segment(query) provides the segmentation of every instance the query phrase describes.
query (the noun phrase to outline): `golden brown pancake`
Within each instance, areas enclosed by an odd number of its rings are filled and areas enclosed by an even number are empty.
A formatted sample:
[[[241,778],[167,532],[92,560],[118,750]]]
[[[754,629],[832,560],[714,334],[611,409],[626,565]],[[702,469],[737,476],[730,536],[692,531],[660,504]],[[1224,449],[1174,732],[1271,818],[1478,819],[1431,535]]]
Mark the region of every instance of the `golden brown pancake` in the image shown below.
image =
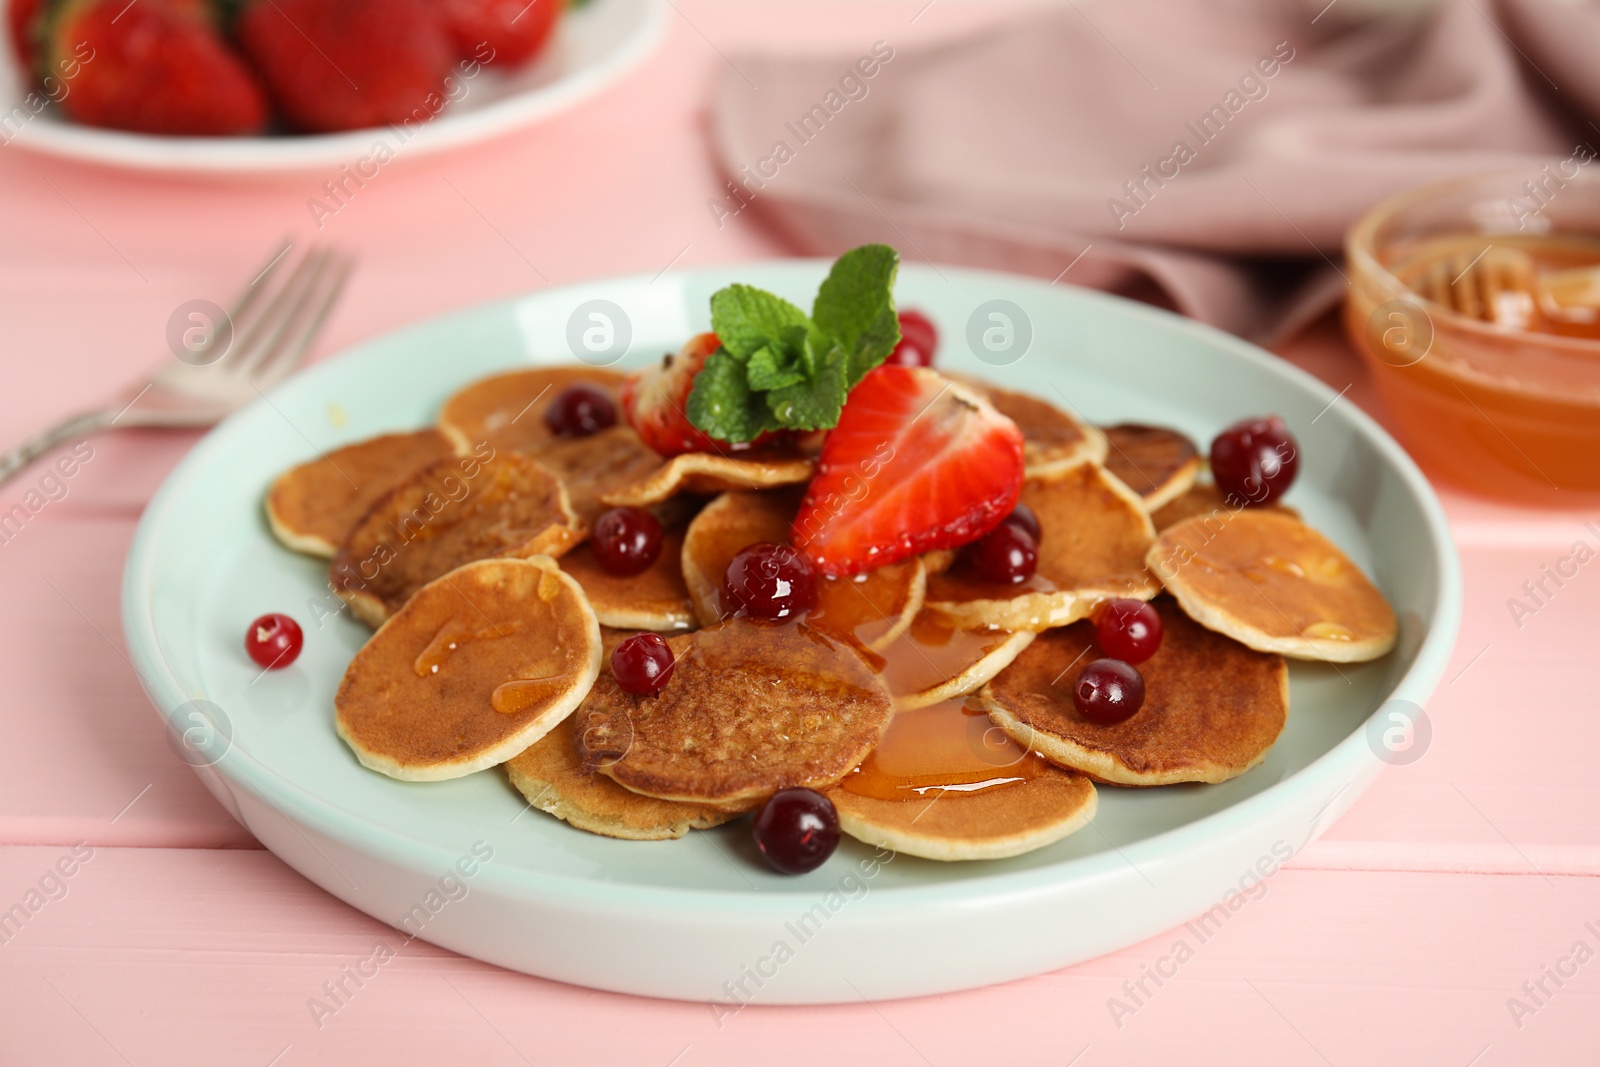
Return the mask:
[[[265,506],[270,528],[279,541],[289,549],[324,558],[333,556],[349,531],[391,486],[414,471],[453,453],[450,440],[437,430],[429,429],[410,433],[387,434],[339,448],[318,459],[293,468],[275,479],[266,497]]]
[[[979,698],[992,719],[1009,737],[1057,764],[1112,784],[1153,786],[1184,782],[1221,782],[1258,765],[1282,731],[1288,712],[1288,673],[1282,657],[1253,651],[1190,620],[1168,597],[1154,602],[1163,619],[1164,635],[1160,650],[1138,667],[1145,680],[1145,700],[1140,710],[1122,724],[1098,725],[1081,718],[1071,695],[1080,668],[1100,655],[1093,625],[1086,621],[1045,634],[985,688]]]
[[[1103,462],[1107,454],[1107,442],[1100,430],[1081,421],[1055,405],[1032,395],[998,388],[981,380],[959,375],[947,375],[978,390],[988,397],[996,409],[1016,423],[1024,438],[1024,460],[1026,474],[1031,477],[1074,466],[1083,461]]]
[[[974,794],[944,793],[922,802],[885,800],[853,794],[836,785],[825,792],[835,807],[843,832],[865,843],[932,860],[947,861],[997,859],[1024,854],[1063,839],[1090,823],[1097,810],[1097,795],[1089,778],[1047,765],[1038,777],[990,792]]]
[[[621,406],[617,391],[624,376],[612,370],[577,365],[511,371],[477,380],[450,396],[441,409],[437,424],[463,455],[485,442],[500,451],[537,450],[560,440],[545,424],[544,413],[552,401],[567,387],[577,384],[595,385],[611,397],[621,420]]]
[[[618,425],[583,438],[553,440],[536,451],[537,459],[566,485],[573,510],[590,526],[609,506],[601,502],[602,495],[621,487],[634,484],[654,473],[662,466],[661,457],[646,445],[630,427]]]
[[[926,708],[897,712],[878,747],[838,785],[828,791],[846,832],[868,843],[927,858],[939,860],[991,859],[1020,854],[1060,839],[1087,823],[1095,810],[1095,790],[1086,777],[1061,770],[1007,738],[982,711],[947,701]]]
[[[665,632],[688,629],[696,625],[695,607],[686,588],[680,562],[684,535],[682,530],[664,528],[660,555],[654,564],[640,574],[624,577],[611,574],[601,567],[588,543],[579,546],[561,558],[560,566],[582,586],[601,624],[607,627]]]
[[[759,490],[806,483],[812,478],[813,459],[793,454],[752,452],[729,455],[696,452],[678,455],[666,460],[650,474],[631,483],[602,493],[603,502],[612,506],[650,506],[660,504],[681,492],[708,495],[735,490]]]
[[[1159,532],[1186,519],[1199,515],[1209,516],[1218,519],[1237,512],[1242,508],[1229,505],[1220,490],[1211,482],[1197,483],[1152,513],[1152,519],[1155,529]],[[1297,516],[1299,512],[1286,505],[1276,503],[1268,505],[1255,506],[1253,510]]]
[[[1381,592],[1331,541],[1296,517],[1248,507],[1227,517],[1195,517],[1166,528],[1149,551],[1148,563],[1188,614],[1198,622],[1258,650],[1304,659],[1351,663],[1378,658],[1392,649],[1397,635],[1397,620]]]
[[[330,566],[330,583],[361,620],[377,626],[426,583],[468,562],[495,557],[561,556],[580,540],[586,531],[571,510],[562,484],[533,459],[518,453],[504,453],[485,463],[470,457],[443,459],[415,472],[391,488],[349,533]]]
[[[530,805],[565,821],[574,827],[605,836],[633,840],[657,840],[681,838],[691,829],[707,829],[737,817],[737,812],[655,799],[626,790],[608,778],[585,768],[577,747],[577,733],[583,729],[584,711],[581,707],[557,725],[549,734],[505,764],[511,783],[524,795]]]
[[[711,625],[733,612],[722,600],[723,575],[734,556],[748,545],[764,541],[786,544],[804,487],[758,492],[727,492],[710,502],[691,522],[682,548],[682,574],[702,625]],[[913,558],[850,578],[818,577],[818,605],[807,615],[807,623],[881,652],[903,633],[922,606],[926,583],[920,561]]]
[[[599,671],[602,645],[598,625],[580,588],[547,556],[528,559],[496,559],[469,563],[424,586],[371,638],[349,663],[336,698],[336,729],[365,766],[400,780],[430,781],[459,777],[506,761],[536,742],[580,704]]]
[[[1184,494],[1193,485],[1201,465],[1196,447],[1191,440],[1179,432],[1162,427],[1134,424],[1122,424],[1101,428],[1109,445],[1104,465],[1109,473],[1121,480],[1140,496],[1147,511],[1153,512]]]
[[[959,558],[947,571],[928,579],[927,605],[963,627],[1039,631],[1086,617],[1095,604],[1113,597],[1149,598],[1159,591],[1159,583],[1146,571],[1144,559],[1155,533],[1138,497],[1118,480],[1107,476],[1097,463],[1082,464],[1025,481],[1020,500],[1035,512],[1042,530],[1036,575],[1021,584],[1003,585],[982,580]]]
[[[668,684],[652,697],[628,695],[607,676],[597,682],[585,706],[586,725],[579,742],[585,761],[630,790],[658,798],[735,809],[746,808],[786,786],[826,787],[844,777],[878,742],[892,712],[890,696],[872,667],[855,648],[801,623],[772,625],[737,617],[716,626],[669,639],[678,659]]]

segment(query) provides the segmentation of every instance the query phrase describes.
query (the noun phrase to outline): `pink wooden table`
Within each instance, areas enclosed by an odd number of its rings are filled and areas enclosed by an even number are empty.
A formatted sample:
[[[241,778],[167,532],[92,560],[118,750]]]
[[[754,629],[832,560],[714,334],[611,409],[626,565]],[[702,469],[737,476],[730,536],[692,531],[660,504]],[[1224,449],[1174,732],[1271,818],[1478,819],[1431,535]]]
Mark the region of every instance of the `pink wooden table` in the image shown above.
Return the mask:
[[[1600,568],[1588,566],[1519,626],[1506,602],[1580,541],[1600,546],[1595,512],[1520,512],[1445,493],[1466,573],[1466,613],[1454,662],[1429,710],[1436,734],[1423,760],[1387,770],[1365,797],[1202,944],[1182,928],[1090,963],[1002,987],[924,1000],[812,1009],[754,1007],[718,1024],[706,1006],[623,997],[526,978],[413,941],[333,1015],[315,1018],[307,1002],[394,932],[322,893],[275,859],[223,813],[168,747],[123,655],[118,616],[119,570],[141,507],[194,437],[133,432],[101,439],[66,493],[0,549],[0,718],[7,757],[0,781],[0,910],[22,904],[28,920],[0,928],[0,1064],[628,1063],[656,1067],[762,1062],[915,1064],[1027,1063],[1546,1064],[1600,1061],[1600,792],[1592,757],[1600,748],[1594,641],[1600,610]],[[745,48],[846,49],[881,37],[906,46],[959,33],[994,14],[956,3],[745,4],[730,0],[679,0],[666,47],[632,77],[574,113],[499,143],[439,160],[397,160],[319,234],[360,251],[363,264],[320,352],[465,304],[593,276],[783,254],[786,249],[748,214],[718,230],[704,204],[720,187],[705,147],[705,86],[728,54]],[[282,234],[313,235],[307,204],[321,176],[233,184],[139,177],[44,161],[0,148],[0,313],[6,353],[0,439],[16,439],[160,359],[169,311],[196,296],[219,299]],[[1326,324],[1285,353],[1382,418],[1352,355]],[[1182,938],[1195,955],[1135,1001],[1124,986],[1159,967]],[[5,509],[38,481],[37,469],[0,493]]]

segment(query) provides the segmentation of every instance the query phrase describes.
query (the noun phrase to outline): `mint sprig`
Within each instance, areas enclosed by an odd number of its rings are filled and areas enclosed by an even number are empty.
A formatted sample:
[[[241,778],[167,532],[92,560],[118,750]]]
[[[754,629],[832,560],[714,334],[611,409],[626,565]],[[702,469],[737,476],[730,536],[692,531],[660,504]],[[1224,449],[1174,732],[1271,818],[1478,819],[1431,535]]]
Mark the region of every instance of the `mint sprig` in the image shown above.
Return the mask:
[[[893,247],[866,244],[837,259],[819,290],[810,316],[780,297],[748,285],[732,284],[711,297],[712,327],[722,346],[705,361],[688,399],[687,414],[692,424],[713,438],[734,443],[749,442],[767,431],[828,429],[836,425],[850,389],[890,354],[901,337],[892,294],[899,258]]]

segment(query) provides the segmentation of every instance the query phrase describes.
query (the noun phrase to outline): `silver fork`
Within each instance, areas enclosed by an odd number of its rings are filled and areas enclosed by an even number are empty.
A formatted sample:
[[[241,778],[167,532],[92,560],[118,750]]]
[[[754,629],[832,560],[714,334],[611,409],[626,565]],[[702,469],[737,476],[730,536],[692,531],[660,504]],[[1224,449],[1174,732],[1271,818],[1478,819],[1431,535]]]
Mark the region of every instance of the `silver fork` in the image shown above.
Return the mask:
[[[198,427],[211,425],[286,377],[299,365],[339,297],[354,263],[332,249],[312,248],[289,271],[285,266],[294,245],[286,241],[237,296],[222,322],[213,322],[199,311],[195,344],[174,345],[175,359],[101,406],[68,418],[0,456],[0,485],[5,483],[41,455],[73,439],[116,427]]]

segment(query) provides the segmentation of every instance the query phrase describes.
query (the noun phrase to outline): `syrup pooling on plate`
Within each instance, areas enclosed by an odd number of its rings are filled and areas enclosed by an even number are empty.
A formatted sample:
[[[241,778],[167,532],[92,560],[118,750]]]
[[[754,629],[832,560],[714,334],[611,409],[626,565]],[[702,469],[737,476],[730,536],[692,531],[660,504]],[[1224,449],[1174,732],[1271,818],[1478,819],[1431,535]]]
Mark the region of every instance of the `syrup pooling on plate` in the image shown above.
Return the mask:
[[[884,800],[928,800],[947,792],[967,795],[1015,786],[1045,773],[1047,763],[995,728],[984,711],[967,708],[962,700],[949,700],[927,707],[897,712],[878,747],[840,785],[848,792]]]

